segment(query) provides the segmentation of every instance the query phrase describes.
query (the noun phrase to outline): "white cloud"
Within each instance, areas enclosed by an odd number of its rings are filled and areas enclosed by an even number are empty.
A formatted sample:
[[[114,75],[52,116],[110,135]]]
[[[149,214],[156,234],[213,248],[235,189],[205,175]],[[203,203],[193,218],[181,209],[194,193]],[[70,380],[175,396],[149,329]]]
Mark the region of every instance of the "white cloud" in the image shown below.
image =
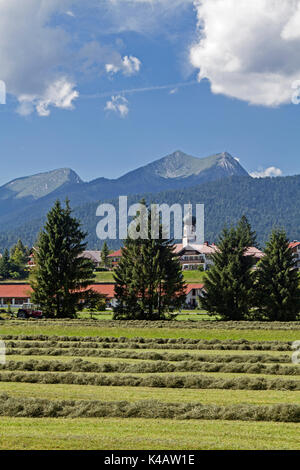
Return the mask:
[[[69,11],[66,11],[66,15],[67,15],[74,18],[76,16],[71,10],[67,10]]]
[[[240,99],[256,105],[275,106],[291,102],[292,91],[291,90],[292,82],[300,78],[300,0],[195,0],[195,5],[198,17],[198,38],[190,51],[190,59],[193,66],[199,70],[199,80],[206,78],[210,81],[212,92]]]
[[[112,111],[116,113],[121,117],[123,118],[127,116],[129,112],[128,101],[124,96],[118,95],[116,96],[112,96],[110,100],[106,102],[105,110],[108,111]]]
[[[254,172],[250,173],[250,176],[254,177],[252,178],[256,178],[275,177],[282,176],[283,173],[282,170],[273,166],[270,167],[266,169],[260,169]]]
[[[110,18],[110,27],[114,32],[133,31],[143,34],[159,30],[160,32],[168,35],[170,30],[177,27],[177,17],[180,21],[182,12],[193,5],[193,0],[106,0],[105,7]],[[169,20],[173,17],[174,21]]]
[[[0,1],[0,49],[1,79],[5,81],[8,93],[17,97],[19,104],[18,112],[22,115],[28,115],[36,109],[39,115],[43,116],[50,115],[49,106],[65,109],[71,109],[73,100],[78,96],[78,92],[74,90],[75,85],[66,72],[60,71],[68,61],[70,36],[59,26],[51,26],[51,19],[54,14],[63,14],[68,6],[72,4],[72,0],[28,0],[24,3],[17,0]]]
[[[51,107],[66,109],[72,109],[74,101],[80,93],[76,89],[76,84],[83,73],[95,77],[104,72],[105,63],[116,64],[120,62],[124,74],[131,75],[139,71],[141,63],[135,56],[127,56],[122,59],[120,53],[115,50],[117,46],[101,45],[95,40],[84,43],[78,36],[77,32],[73,33],[63,24],[67,16],[80,18],[77,8],[88,8],[86,15],[94,18],[93,13],[98,12],[97,6],[94,0],[28,0],[20,2],[20,0],[0,0],[0,79],[5,82],[8,94],[13,95],[19,103],[17,111],[22,115],[27,115],[35,111],[41,116],[49,116]]]
[[[45,117],[50,115],[50,111],[49,107],[55,107],[63,109],[73,109],[73,101],[80,95],[74,88],[74,84],[70,82],[64,77],[56,81],[48,87],[42,96],[34,95],[20,95],[18,99],[19,105],[17,112],[21,115],[25,116],[31,114],[35,109],[39,116]]]
[[[141,62],[137,57],[131,56],[124,56],[121,60],[121,58],[115,63],[106,64],[105,67],[107,73],[114,74],[120,71],[125,75],[130,76],[136,74],[140,71],[141,63]]]

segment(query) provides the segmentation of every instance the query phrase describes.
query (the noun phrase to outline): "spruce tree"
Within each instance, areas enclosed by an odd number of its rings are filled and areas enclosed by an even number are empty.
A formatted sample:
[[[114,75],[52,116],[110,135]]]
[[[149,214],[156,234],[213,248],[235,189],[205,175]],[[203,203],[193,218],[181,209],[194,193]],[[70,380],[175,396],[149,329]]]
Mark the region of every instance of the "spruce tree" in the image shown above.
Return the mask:
[[[295,268],[295,262],[285,231],[278,229],[274,229],[271,234],[265,250],[265,255],[261,260],[258,265],[256,273],[256,305],[263,318],[272,321],[287,321],[299,319],[300,307],[300,296],[298,272]]]
[[[57,200],[48,214],[46,223],[39,236],[38,243],[36,247],[35,258],[36,267],[32,270],[31,283],[34,292],[32,297],[33,301],[40,305],[45,316],[54,317],[75,317],[79,301],[83,301],[89,292],[88,286],[93,282],[93,263],[89,260],[80,256],[86,248],[85,238],[87,234],[82,231],[80,222],[73,217],[68,200],[64,209]]]
[[[205,291],[201,301],[201,306],[210,313],[219,315],[226,320],[239,320],[246,319],[253,304],[253,294],[254,278],[252,269],[254,264],[252,256],[245,256],[247,251],[248,247],[256,244],[256,239],[255,234],[251,229],[246,217],[242,217],[236,227],[224,228],[220,236],[216,252],[212,255],[213,265],[207,274],[205,282]]]
[[[108,266],[108,261],[109,249],[107,244],[105,240],[102,247],[101,255],[101,259],[104,266],[106,269]]]
[[[11,265],[10,260],[9,253],[7,249],[6,248],[1,259],[0,260],[0,274],[1,278],[5,280],[9,278],[10,278]]]
[[[156,215],[148,212],[148,223],[147,238],[134,239],[129,235],[124,244],[121,260],[114,273],[116,298],[118,303],[114,310],[114,319],[140,319],[153,320],[164,319],[171,308],[180,308],[185,300],[185,285],[179,260],[173,250],[173,241],[165,237],[160,225],[158,239],[152,238],[151,225],[159,223]]]

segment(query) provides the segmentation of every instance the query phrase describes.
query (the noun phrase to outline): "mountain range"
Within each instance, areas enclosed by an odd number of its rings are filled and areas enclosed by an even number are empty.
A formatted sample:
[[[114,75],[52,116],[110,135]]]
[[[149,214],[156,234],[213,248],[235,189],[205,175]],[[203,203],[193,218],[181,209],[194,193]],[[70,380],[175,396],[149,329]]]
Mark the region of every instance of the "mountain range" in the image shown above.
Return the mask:
[[[0,252],[6,247],[10,247],[19,237],[30,246],[34,243],[38,232],[43,225],[47,212],[56,199],[64,200],[68,197],[76,215],[82,220],[84,228],[88,233],[89,248],[97,248],[103,244],[96,237],[96,209],[100,202],[111,202],[117,206],[119,195],[129,195],[129,203],[137,202],[144,196],[148,202],[183,203],[204,203],[206,207],[206,235],[211,241],[215,240],[224,223],[235,222],[238,217],[245,213],[250,219],[258,233],[259,241],[264,242],[271,227],[284,221],[292,238],[300,238],[297,221],[299,212],[295,212],[293,208],[297,206],[300,194],[300,177],[261,178],[257,179],[252,178],[236,159],[226,152],[203,158],[197,158],[176,150],[174,153],[130,172],[116,179],[98,178],[90,182],[84,182],[73,170],[65,168],[13,180],[0,188]],[[111,247],[119,247],[120,241],[111,242]],[[288,206],[290,211],[286,212]]]

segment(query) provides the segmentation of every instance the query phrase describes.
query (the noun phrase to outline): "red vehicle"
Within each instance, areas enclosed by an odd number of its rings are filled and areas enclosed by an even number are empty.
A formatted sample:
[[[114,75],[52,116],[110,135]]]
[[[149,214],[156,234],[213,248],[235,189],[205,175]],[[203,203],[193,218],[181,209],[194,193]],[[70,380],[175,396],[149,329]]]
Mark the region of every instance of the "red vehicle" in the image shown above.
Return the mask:
[[[21,308],[19,309],[17,314],[17,318],[25,318],[23,319],[31,318],[35,318],[39,319],[43,317],[43,314],[41,310],[36,305],[28,303],[29,304],[23,304]]]

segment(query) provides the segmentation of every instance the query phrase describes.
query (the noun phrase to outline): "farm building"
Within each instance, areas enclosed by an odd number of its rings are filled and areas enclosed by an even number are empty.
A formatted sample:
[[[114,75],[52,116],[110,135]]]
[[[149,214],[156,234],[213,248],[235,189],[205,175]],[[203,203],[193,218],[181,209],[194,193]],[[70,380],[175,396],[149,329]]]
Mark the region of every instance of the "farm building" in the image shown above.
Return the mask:
[[[10,305],[18,308],[25,303],[30,303],[32,290],[31,286],[28,284],[21,284],[17,283],[11,284],[4,283],[0,285],[0,307],[6,308]],[[101,294],[106,296],[109,304],[113,305],[114,301],[114,283],[107,283],[105,284],[94,284],[90,286],[94,291]]]
[[[16,308],[20,308],[23,304],[30,303],[32,290],[29,284],[14,283],[12,284],[4,283],[0,285],[0,307],[4,308],[8,308],[9,305]],[[114,283],[100,283],[89,286],[96,292],[106,296],[108,305],[113,307],[116,303],[114,285]],[[198,299],[204,288],[204,284],[192,283],[194,284],[187,284],[186,291],[186,305],[190,307],[196,307]]]

